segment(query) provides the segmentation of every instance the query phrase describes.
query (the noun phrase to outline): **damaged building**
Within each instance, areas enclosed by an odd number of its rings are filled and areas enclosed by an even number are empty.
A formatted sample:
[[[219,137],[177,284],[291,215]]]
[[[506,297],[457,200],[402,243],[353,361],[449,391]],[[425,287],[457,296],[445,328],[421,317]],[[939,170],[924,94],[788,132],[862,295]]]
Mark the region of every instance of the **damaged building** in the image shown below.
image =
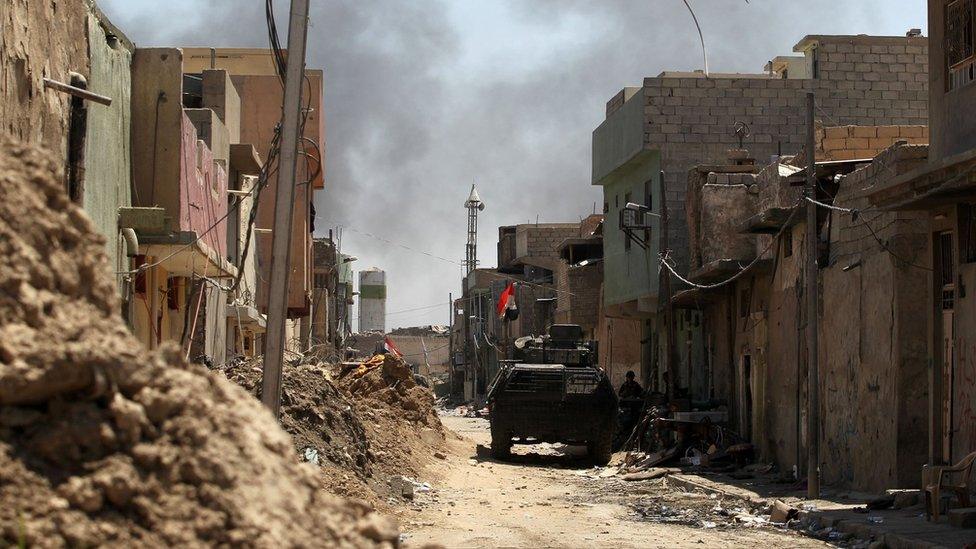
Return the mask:
[[[701,165],[689,171],[686,217],[689,230],[690,281],[697,286],[674,294],[672,307],[700,317],[699,359],[673,373],[691,401],[724,404],[737,431],[756,446],[761,459],[776,463],[782,471],[805,471],[807,451],[807,377],[804,298],[805,208],[817,207],[819,244],[816,252],[822,305],[816,320],[820,335],[821,468],[824,483],[873,491],[916,484],[925,453],[918,433],[924,426],[925,341],[916,327],[921,318],[920,296],[924,295],[925,271],[914,264],[914,255],[924,237],[920,216],[879,212],[868,207],[867,191],[925,162],[925,127],[829,127],[821,130],[817,153],[818,200],[839,210],[801,200],[805,170],[792,159],[779,159],[761,168],[737,149],[726,165]],[[858,149],[841,149],[841,140]],[[857,410],[854,414],[831,412]]]

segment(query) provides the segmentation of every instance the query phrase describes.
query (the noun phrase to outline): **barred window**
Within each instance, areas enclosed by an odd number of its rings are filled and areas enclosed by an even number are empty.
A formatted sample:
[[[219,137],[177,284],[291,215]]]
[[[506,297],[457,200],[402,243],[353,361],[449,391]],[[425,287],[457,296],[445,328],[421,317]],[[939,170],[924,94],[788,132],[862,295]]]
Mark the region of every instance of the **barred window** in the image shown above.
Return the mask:
[[[976,80],[976,62],[974,43],[976,41],[974,19],[976,12],[974,0],[953,0],[947,4],[945,15],[945,33],[944,44],[948,74],[947,83],[947,90],[959,88]]]
[[[961,263],[971,263],[976,262],[976,225],[973,218],[974,204],[960,204],[958,209],[959,227],[959,232],[961,239]]]

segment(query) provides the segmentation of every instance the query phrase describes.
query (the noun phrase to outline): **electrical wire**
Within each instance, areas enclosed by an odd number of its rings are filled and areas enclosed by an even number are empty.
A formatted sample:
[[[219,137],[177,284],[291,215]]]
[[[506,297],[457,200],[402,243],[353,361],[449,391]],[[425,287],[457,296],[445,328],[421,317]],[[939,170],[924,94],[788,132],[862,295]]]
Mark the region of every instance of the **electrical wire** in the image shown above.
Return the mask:
[[[853,208],[846,208],[832,205],[817,201],[809,197],[804,197],[805,200],[819,207],[852,215],[852,222],[860,224],[867,228],[871,235],[881,248],[899,262],[906,266],[928,271],[933,271],[932,268],[922,265],[917,264],[912,261],[901,257],[892,250],[885,241],[883,241],[871,225],[867,221],[862,218],[859,219],[860,210]]]
[[[800,201],[797,201],[794,205],[790,214],[779,230],[766,246],[752,261],[731,277],[723,281],[711,284],[699,284],[694,282],[679,274],[672,265],[668,262],[670,258],[670,249],[661,254],[661,265],[665,268],[677,279],[686,284],[695,288],[706,290],[714,289],[725,286],[739,279],[757,264],[761,259],[772,247],[785,230],[790,227],[793,218],[799,210]]]

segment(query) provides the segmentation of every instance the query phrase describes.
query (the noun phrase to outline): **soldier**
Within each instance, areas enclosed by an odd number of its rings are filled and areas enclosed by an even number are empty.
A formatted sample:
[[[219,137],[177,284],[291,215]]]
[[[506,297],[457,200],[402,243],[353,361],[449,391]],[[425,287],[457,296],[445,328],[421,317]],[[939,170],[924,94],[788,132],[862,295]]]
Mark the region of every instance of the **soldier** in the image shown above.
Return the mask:
[[[626,380],[621,386],[618,392],[618,396],[622,399],[629,398],[641,398],[643,395],[643,389],[638,382],[635,381],[635,372],[631,370],[625,374]]]

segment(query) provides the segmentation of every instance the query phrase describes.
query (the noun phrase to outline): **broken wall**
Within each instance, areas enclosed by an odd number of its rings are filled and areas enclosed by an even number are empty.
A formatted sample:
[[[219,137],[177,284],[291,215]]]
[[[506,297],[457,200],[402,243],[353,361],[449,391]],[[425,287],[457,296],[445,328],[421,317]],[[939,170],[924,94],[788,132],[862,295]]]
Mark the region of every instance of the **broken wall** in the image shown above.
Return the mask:
[[[741,232],[744,221],[755,212],[756,192],[753,188],[754,177],[750,174],[717,174],[713,173],[708,176],[708,183],[701,188],[700,236],[701,240],[701,260],[703,265],[716,261],[726,259],[750,261],[755,257],[754,237]]]

